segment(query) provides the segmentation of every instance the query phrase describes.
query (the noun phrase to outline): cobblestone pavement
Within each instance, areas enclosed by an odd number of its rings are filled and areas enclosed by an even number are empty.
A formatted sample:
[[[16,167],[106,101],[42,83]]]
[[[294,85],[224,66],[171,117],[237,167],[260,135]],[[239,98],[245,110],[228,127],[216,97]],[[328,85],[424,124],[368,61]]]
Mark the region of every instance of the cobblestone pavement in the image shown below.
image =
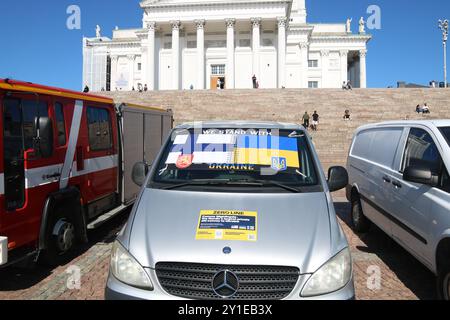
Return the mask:
[[[66,265],[51,269],[41,266],[30,269],[9,268],[0,271],[0,300],[7,299],[32,299],[36,300],[53,299],[101,300],[104,296],[104,288],[107,276],[109,264],[109,255],[114,237],[126,221],[127,212],[120,216],[95,231],[90,232],[90,243],[83,247],[72,261]],[[336,198],[335,206],[342,225],[350,243],[354,260],[355,282],[357,299],[371,299],[384,300],[435,299],[435,283],[434,276],[410,255],[380,230],[374,227],[367,235],[357,235],[349,228],[349,204],[342,198]],[[81,288],[68,289],[71,266],[75,266],[81,269]],[[377,281],[377,275],[380,275],[380,281]]]

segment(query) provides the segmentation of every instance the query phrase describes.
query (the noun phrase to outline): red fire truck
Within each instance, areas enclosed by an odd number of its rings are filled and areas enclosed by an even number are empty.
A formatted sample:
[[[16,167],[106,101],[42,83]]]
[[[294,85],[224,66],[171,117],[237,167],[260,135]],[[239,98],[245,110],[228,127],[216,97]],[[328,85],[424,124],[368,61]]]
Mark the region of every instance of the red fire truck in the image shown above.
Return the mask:
[[[115,104],[112,99],[73,91],[5,79],[0,79],[0,187],[0,266],[5,266],[31,256],[35,259],[42,257],[51,264],[61,263],[78,243],[87,241],[87,229],[96,227],[133,203],[139,190],[131,179],[131,169],[136,162],[152,162],[174,123],[171,110],[127,104]]]

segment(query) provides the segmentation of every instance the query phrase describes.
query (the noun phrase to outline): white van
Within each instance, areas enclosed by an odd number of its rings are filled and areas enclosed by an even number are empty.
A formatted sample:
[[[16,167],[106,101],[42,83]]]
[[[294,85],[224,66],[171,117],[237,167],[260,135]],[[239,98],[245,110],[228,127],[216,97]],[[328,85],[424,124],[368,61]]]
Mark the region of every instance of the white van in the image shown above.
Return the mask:
[[[389,122],[364,126],[357,130],[350,149],[347,166],[349,177],[349,185],[347,189],[347,198],[352,204],[352,221],[355,231],[364,232],[368,230],[370,223],[374,223],[401,245],[437,275],[439,297],[448,300],[450,295],[450,183],[449,175],[450,163],[450,120],[440,120],[438,121],[411,121]]]

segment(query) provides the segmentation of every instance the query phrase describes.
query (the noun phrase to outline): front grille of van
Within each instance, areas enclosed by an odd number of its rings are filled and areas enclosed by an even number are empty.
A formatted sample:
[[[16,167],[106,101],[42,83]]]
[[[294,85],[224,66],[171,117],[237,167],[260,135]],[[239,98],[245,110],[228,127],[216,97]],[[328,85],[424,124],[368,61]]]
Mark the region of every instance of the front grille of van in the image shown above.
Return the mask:
[[[161,285],[166,292],[174,296],[191,299],[223,299],[213,291],[213,279],[220,272],[225,270],[233,272],[239,280],[239,287],[235,295],[229,298],[239,300],[277,300],[285,298],[292,292],[298,280],[300,271],[297,267],[270,266],[231,265],[199,264],[190,263],[161,262],[156,264],[156,274]]]

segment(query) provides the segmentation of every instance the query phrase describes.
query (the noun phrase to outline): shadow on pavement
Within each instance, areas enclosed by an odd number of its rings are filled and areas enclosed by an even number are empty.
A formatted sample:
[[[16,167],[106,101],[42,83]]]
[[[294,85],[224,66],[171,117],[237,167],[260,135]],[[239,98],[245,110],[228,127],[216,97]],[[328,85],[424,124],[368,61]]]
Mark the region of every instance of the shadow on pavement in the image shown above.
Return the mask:
[[[26,266],[13,266],[0,269],[0,291],[8,292],[9,291],[26,290],[38,284],[51,275],[58,269],[62,268],[63,269],[94,246],[100,243],[108,244],[114,241],[118,232],[126,222],[130,212],[130,208],[122,212],[118,215],[96,229],[88,231],[88,236],[89,242],[81,245],[77,248],[74,251],[68,259],[66,264],[64,265],[53,267],[45,266],[38,263],[29,262]]]
[[[434,275],[423,265],[379,228],[372,224],[368,233],[355,235],[363,242],[365,246],[357,246],[356,249],[364,253],[372,253],[379,257],[387,266],[391,270],[395,273],[399,280],[417,296],[420,300],[433,300],[437,298],[436,294],[435,279]],[[350,205],[348,202],[335,202],[335,207],[337,215],[351,228]]]

